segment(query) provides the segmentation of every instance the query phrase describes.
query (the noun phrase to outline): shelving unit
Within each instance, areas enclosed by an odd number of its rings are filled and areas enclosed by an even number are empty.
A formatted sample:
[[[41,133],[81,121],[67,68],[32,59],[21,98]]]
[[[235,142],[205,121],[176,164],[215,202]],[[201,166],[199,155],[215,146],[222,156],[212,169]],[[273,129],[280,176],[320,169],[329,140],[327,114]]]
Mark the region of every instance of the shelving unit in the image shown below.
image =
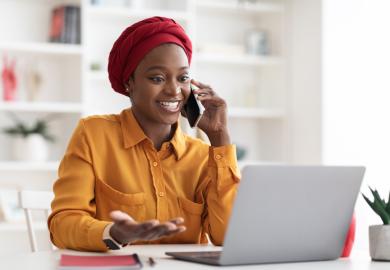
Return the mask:
[[[0,114],[6,112],[37,114],[62,114],[74,119],[65,127],[71,130],[78,118],[84,115],[118,112],[129,105],[128,99],[111,92],[106,70],[108,54],[114,41],[122,30],[131,23],[147,17],[157,15],[171,17],[179,21],[193,39],[194,47],[193,76],[197,79],[213,86],[219,94],[227,100],[229,107],[229,117],[232,121],[233,140],[248,150],[248,160],[275,161],[262,153],[280,151],[271,157],[277,161],[285,161],[289,160],[288,147],[288,115],[286,77],[287,53],[284,49],[288,34],[285,28],[285,23],[288,7],[285,0],[261,1],[256,4],[244,4],[233,1],[222,1],[218,0],[204,1],[187,0],[183,1],[164,0],[143,2],[145,8],[135,9],[113,5],[108,0],[101,5],[92,5],[90,0],[68,1],[48,1],[40,0],[33,4],[22,0],[18,0],[8,4],[24,13],[29,9],[45,16],[46,22],[41,20],[35,34],[28,32],[28,39],[22,40],[23,27],[16,33],[14,38],[0,39],[0,53],[6,52],[15,58],[27,55],[27,59],[42,61],[42,65],[50,64],[50,73],[45,79],[48,84],[41,98],[35,101],[19,100],[12,102],[0,102]],[[81,17],[82,45],[47,43],[51,10],[57,5],[68,2],[81,6]],[[250,55],[245,52],[245,33],[252,29],[265,29],[269,35],[271,52],[267,55]],[[283,134],[278,141],[270,141],[263,138],[254,142],[247,139],[239,122],[261,138],[263,133],[276,133]],[[66,145],[67,139],[63,138],[54,160],[58,161]],[[95,63],[99,64],[103,70],[90,70],[90,66]]]
[[[78,0],[54,1],[42,0],[32,1],[18,0],[14,1],[6,0],[0,2],[0,60],[0,66],[3,67],[3,57],[7,56],[9,61],[16,60],[17,92],[16,100],[8,101],[3,101],[2,85],[0,85],[0,130],[13,124],[11,113],[27,123],[32,123],[37,119],[44,117],[52,118],[49,123],[50,133],[54,135],[56,139],[55,143],[50,144],[51,153],[48,161],[36,162],[16,161],[11,158],[12,139],[1,131],[0,136],[0,190],[29,189],[50,190],[56,178],[60,158],[62,157],[69,138],[79,118],[84,115],[85,107],[83,96],[83,77],[82,68],[85,55],[84,45],[78,44],[48,43],[50,27],[51,13],[56,6],[63,4],[74,4],[82,6],[82,1]],[[24,223],[11,223],[2,221],[0,225],[1,236],[21,233],[26,227]],[[36,72],[40,77],[39,91],[32,97],[29,92],[31,87],[28,77],[31,72]],[[38,229],[42,231],[47,227],[43,224]]]
[[[51,172],[55,172],[58,170],[59,162],[57,161],[35,162],[10,161],[4,161],[0,162],[0,172],[8,171],[9,172],[46,172],[44,171]]]
[[[196,6],[198,9],[213,10],[219,12],[244,12],[248,14],[270,13],[275,12],[277,13],[285,11],[285,7],[283,4],[275,2],[275,3],[270,2],[262,3],[263,2],[255,3],[241,3],[233,1],[210,1],[200,0],[202,1],[197,1]]]
[[[78,113],[78,114],[82,113],[82,103],[62,102],[0,102],[0,111],[21,112],[37,112],[60,113]]]
[[[259,1],[255,4],[233,1],[215,1],[193,1],[195,16],[196,42],[197,46],[194,58],[195,77],[210,84],[228,103],[229,124],[232,140],[238,146],[245,149],[247,153],[245,159],[260,162],[287,162],[289,158],[288,147],[288,109],[286,99],[287,92],[286,81],[287,53],[285,49],[288,34],[285,27],[287,5],[285,1]],[[247,34],[252,30],[266,31],[270,53],[263,55],[254,55],[247,52],[246,45]]]
[[[130,17],[131,18],[140,20],[144,18],[158,15],[161,16],[173,18],[176,20],[187,20],[189,13],[184,11],[160,10],[157,9],[153,10],[133,10],[129,8],[117,7],[96,6],[92,6],[87,9],[88,16],[111,17],[120,18],[120,17],[125,19]]]
[[[0,42],[0,50],[4,51],[13,52],[27,53],[36,54],[49,54],[69,56],[72,55],[81,56],[82,52],[82,48],[80,45],[66,44],[59,44],[49,43],[41,42],[43,43],[33,42]]]
[[[28,100],[26,93],[27,85],[20,79],[18,99],[11,102],[0,101],[0,129],[12,123],[7,114],[11,112],[27,120],[53,114],[57,117],[51,128],[58,138],[53,147],[49,161],[41,163],[18,162],[9,159],[10,139],[0,133],[0,179],[13,182],[18,187],[35,187],[41,189],[50,189],[56,178],[56,171],[77,121],[84,116],[94,114],[117,113],[130,105],[128,98],[115,93],[111,90],[106,69],[109,52],[114,41],[127,26],[141,19],[157,15],[175,19],[184,27],[192,39],[194,46],[191,71],[194,78],[211,86],[228,102],[228,115],[232,141],[247,150],[247,154],[240,164],[253,163],[297,163],[306,159],[294,154],[304,152],[319,140],[307,145],[299,140],[306,132],[304,121],[321,121],[319,108],[308,107],[304,101],[307,93],[312,93],[320,77],[315,65],[317,52],[311,52],[313,45],[307,33],[321,33],[320,24],[316,24],[317,17],[309,16],[311,10],[317,11],[321,5],[321,0],[258,0],[258,4],[237,4],[237,0],[142,0],[143,8],[135,9],[109,5],[109,1],[104,1],[105,5],[92,5],[90,0],[5,0],[0,2],[0,54],[17,60],[18,74],[21,79],[25,71],[24,66],[31,66],[42,75],[41,92],[35,100]],[[81,45],[48,43],[51,12],[54,7],[69,3],[79,5],[81,9]],[[269,54],[259,56],[246,53],[246,33],[254,29],[267,31],[270,50]],[[182,125],[186,132],[193,133],[188,126]],[[100,70],[90,69],[96,63]],[[309,51],[310,61],[305,58]]]
[[[281,65],[283,61],[281,57],[264,56],[242,55],[231,55],[212,53],[206,54],[208,53],[198,53],[195,60],[197,63],[214,64],[225,65],[223,64],[234,65],[239,65],[255,67],[264,67],[272,65]]]

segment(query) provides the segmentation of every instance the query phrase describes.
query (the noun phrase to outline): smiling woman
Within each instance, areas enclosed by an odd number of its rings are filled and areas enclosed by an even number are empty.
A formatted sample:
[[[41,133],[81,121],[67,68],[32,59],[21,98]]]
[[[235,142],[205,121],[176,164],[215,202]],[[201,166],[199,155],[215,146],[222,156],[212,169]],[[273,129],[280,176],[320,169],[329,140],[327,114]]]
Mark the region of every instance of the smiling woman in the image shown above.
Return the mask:
[[[235,146],[231,144],[227,127],[226,102],[209,86],[189,78],[192,50],[191,42],[181,26],[170,18],[152,17],[136,23],[126,28],[114,44],[109,57],[108,71],[112,89],[130,98],[132,106],[119,114],[90,116],[81,120],[75,130],[59,169],[59,177],[54,186],[55,197],[52,203],[52,213],[48,221],[52,242],[60,248],[95,251],[105,251],[109,249],[119,249],[126,244],[153,243],[207,243],[207,235],[214,244],[221,246],[239,181]],[[210,145],[184,134],[177,123],[191,91],[195,93],[205,109],[198,125],[209,137]],[[190,83],[197,86],[197,90],[190,89]]]
[[[182,108],[189,95],[190,89],[189,64],[183,49],[176,44],[168,43],[159,46],[146,55],[144,59],[140,62],[133,75],[125,85],[133,105],[132,110],[137,119],[142,123],[142,129],[147,129],[152,128],[150,134],[159,137],[157,133],[163,133],[168,134],[167,129],[171,130],[171,125],[177,122]],[[156,148],[160,147],[162,142],[157,142]]]

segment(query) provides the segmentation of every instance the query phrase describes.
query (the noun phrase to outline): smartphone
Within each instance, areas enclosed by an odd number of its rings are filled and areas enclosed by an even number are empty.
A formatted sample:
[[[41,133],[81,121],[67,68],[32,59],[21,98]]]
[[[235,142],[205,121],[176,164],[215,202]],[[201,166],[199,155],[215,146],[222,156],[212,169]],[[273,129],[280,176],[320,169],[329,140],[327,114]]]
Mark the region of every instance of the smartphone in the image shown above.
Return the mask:
[[[189,123],[189,124],[192,128],[196,127],[200,120],[202,116],[205,109],[204,108],[200,101],[197,99],[197,95],[192,92],[197,88],[194,85],[190,84],[191,92],[190,90],[190,95],[188,99],[186,104],[184,105],[184,109],[186,113],[187,119]]]

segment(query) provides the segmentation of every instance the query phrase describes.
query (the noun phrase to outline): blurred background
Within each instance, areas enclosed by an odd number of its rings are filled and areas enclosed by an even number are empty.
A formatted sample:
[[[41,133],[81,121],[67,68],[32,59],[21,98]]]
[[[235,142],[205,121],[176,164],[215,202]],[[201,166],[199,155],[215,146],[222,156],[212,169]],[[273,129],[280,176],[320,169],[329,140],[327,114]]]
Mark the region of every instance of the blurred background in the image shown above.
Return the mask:
[[[164,0],[0,0],[0,66],[1,70],[0,107],[0,239],[8,242],[0,250],[10,252],[29,250],[24,216],[18,205],[16,191],[21,189],[50,190],[57,176],[57,168],[78,119],[91,114],[117,113],[130,105],[127,98],[112,91],[108,80],[107,67],[108,54],[115,40],[125,27],[141,19],[156,15],[173,18],[184,27],[192,39],[194,47],[192,77],[213,86],[229,105],[229,126],[233,142],[237,145],[240,167],[246,163],[364,165],[367,169],[362,191],[366,192],[369,185],[379,190],[383,197],[387,197],[390,184],[390,120],[390,75],[390,37],[388,33],[390,2],[383,0]],[[361,199],[360,194],[356,207],[357,224],[356,249],[366,249],[368,245],[368,225],[382,223]],[[40,240],[47,237],[46,223],[38,216],[39,222],[37,228]],[[202,137],[200,131],[192,130],[182,120],[183,128],[190,134]]]

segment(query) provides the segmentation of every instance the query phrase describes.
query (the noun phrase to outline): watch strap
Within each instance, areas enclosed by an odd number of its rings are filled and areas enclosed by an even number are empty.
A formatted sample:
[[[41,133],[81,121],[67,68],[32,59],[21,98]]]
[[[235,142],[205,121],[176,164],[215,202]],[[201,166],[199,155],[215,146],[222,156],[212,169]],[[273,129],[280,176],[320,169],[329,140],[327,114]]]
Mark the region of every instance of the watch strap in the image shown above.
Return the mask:
[[[108,225],[107,225],[104,230],[103,233],[103,239],[102,239],[105,244],[106,245],[108,249],[113,250],[117,250],[121,249],[124,245],[121,244],[115,240],[115,239],[111,237],[110,232],[111,227],[115,224],[112,223]]]

